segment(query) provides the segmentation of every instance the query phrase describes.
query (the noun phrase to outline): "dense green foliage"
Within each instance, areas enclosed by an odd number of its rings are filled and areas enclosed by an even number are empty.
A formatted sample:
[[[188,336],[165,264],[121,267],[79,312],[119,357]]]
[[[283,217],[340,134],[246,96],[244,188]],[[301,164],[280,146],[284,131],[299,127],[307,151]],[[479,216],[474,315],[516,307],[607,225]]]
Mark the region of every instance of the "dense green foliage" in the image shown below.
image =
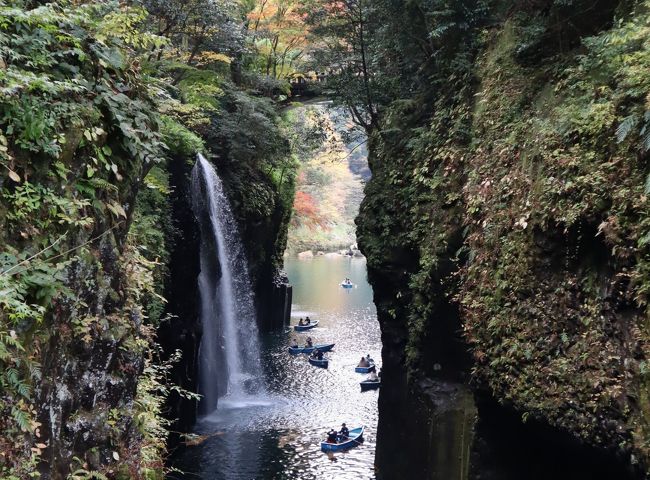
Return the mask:
[[[129,321],[128,312],[138,312],[144,295],[152,291],[151,266],[125,236],[138,180],[162,157],[162,144],[153,113],[155,109],[149,88],[140,80],[137,65],[127,57],[132,48],[148,48],[161,40],[147,34],[135,36],[115,25],[131,26],[143,18],[142,11],[119,12],[115,3],[74,6],[50,5],[27,10],[19,4],[1,7],[3,69],[0,79],[2,83],[1,122],[2,206],[0,211],[2,252],[0,334],[2,397],[0,403],[3,433],[1,467],[6,475],[20,477],[37,474],[34,468],[40,453],[54,442],[50,430],[41,426],[37,400],[43,393],[41,370],[42,356],[56,343],[79,341],[91,346],[108,338],[134,341],[133,348],[143,350],[148,343]],[[119,293],[103,283],[101,271],[111,267],[111,261],[92,258],[100,247],[121,256],[122,274],[131,288]],[[104,295],[115,295],[108,306],[98,305]],[[107,331],[100,327],[109,316],[113,321]],[[88,295],[94,289],[105,290],[103,295]],[[73,280],[74,271],[85,274]]]
[[[0,328],[0,475],[4,478],[29,478],[44,474],[52,478],[160,478],[164,469],[166,422],[162,416],[165,396],[174,388],[165,382],[170,363],[161,361],[155,342],[155,328],[167,313],[162,295],[168,272],[166,264],[178,235],[171,218],[169,166],[171,162],[192,162],[197,151],[216,157],[241,208],[236,209],[242,219],[263,218],[275,209],[278,222],[275,256],[284,249],[282,230],[287,226],[293,195],[294,166],[286,131],[272,100],[261,96],[264,89],[253,77],[247,84],[248,94],[232,82],[229,62],[244,45],[239,10],[229,2],[56,2],[48,4],[17,0],[0,3]]]
[[[171,253],[180,239],[170,212],[171,165],[182,165],[185,173],[200,151],[218,167],[241,225],[255,280],[281,264],[301,151],[309,148],[304,129],[278,113],[277,102],[288,95],[288,84],[258,73],[285,74],[302,53],[304,20],[310,27],[313,67],[330,69],[328,86],[368,133],[373,174],[359,219],[359,236],[378,293],[381,322],[405,333],[403,359],[411,375],[462,375],[463,348],[470,347],[473,380],[526,417],[533,416],[591,443],[620,451],[647,473],[650,463],[650,333],[647,328],[650,285],[650,177],[647,163],[650,145],[650,3],[646,0],[595,3],[585,0],[495,1],[469,0],[310,0],[303,11],[274,1],[271,14],[250,1],[34,1],[0,1],[0,421],[0,477],[161,478],[167,425],[162,416],[170,364],[156,348],[155,329],[169,313],[163,296]],[[456,348],[443,342],[461,335],[465,343]]]
[[[515,53],[521,20],[513,18],[493,40],[493,48],[479,59],[481,103],[500,113],[490,124],[479,114],[475,124],[476,134],[493,141],[491,151],[479,146],[472,157],[466,190],[470,228],[466,241],[470,252],[476,252],[466,269],[462,303],[466,308],[466,335],[474,346],[478,373],[501,395],[512,400],[524,411],[543,416],[560,426],[568,425],[589,442],[616,444],[647,461],[649,430],[646,365],[650,338],[647,328],[648,248],[646,236],[650,214],[647,197],[644,139],[640,131],[623,135],[630,118],[642,118],[649,110],[650,81],[642,72],[650,68],[648,5],[639,5],[639,10],[622,18],[614,27],[584,40],[580,56],[558,64],[555,71],[532,72],[507,61]],[[512,113],[502,99],[514,93],[526,103]],[[484,224],[509,226],[508,231],[475,227]],[[499,78],[499,69],[511,67],[508,81]],[[535,318],[536,322],[512,323],[515,318]],[[569,399],[581,406],[574,408],[567,405]]]

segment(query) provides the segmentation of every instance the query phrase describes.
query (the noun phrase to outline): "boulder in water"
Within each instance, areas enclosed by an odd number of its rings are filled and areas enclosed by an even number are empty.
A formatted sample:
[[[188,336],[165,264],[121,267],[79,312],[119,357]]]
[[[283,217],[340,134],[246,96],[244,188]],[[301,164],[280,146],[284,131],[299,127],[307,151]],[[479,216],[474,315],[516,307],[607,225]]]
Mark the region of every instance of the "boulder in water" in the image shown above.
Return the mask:
[[[298,253],[298,258],[301,259],[310,259],[314,257],[314,255],[312,251],[310,250],[309,250],[302,252]]]

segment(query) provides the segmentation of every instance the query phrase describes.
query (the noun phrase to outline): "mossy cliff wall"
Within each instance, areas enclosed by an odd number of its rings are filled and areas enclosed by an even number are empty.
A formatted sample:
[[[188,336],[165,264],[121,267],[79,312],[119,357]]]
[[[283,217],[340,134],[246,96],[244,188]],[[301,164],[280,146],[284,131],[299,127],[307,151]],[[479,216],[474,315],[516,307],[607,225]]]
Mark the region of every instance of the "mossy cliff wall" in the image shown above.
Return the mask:
[[[267,330],[283,327],[289,320],[291,303],[292,288],[282,270],[293,197],[293,171],[287,174],[286,183],[279,185],[273,182],[263,170],[244,168],[231,164],[220,169],[231,200],[234,213],[240,224],[240,232],[248,256],[258,318],[260,329]]]
[[[189,174],[197,151],[212,154],[228,188],[244,235],[248,236],[251,268],[257,291],[274,293],[284,315],[287,290],[272,283],[283,251],[293,188],[292,160],[274,102],[253,89],[249,94],[231,83],[229,70],[219,63],[201,70],[150,52],[169,43],[145,30],[148,12],[119,2],[46,2],[14,0],[0,6],[0,326],[0,477],[11,479],[36,478],[163,478],[169,424],[164,415],[177,416],[184,429],[193,422],[195,409],[181,401],[173,384],[195,391],[196,355],[200,339],[197,309],[198,235],[189,200]],[[171,413],[164,406],[168,397]]]
[[[411,93],[384,106],[381,123],[370,142],[372,176],[358,220],[359,243],[367,258],[384,338],[384,361],[388,368],[407,368],[409,379],[405,388],[417,388],[417,378],[468,380],[526,419],[539,421],[590,445],[602,447],[624,458],[630,468],[647,475],[650,470],[650,405],[648,396],[650,341],[647,294],[650,283],[648,131],[650,82],[650,13],[648,2],[466,2],[464,27],[455,22],[447,28],[456,36],[439,49],[435,62],[404,47],[391,62],[419,61],[420,70],[401,80]],[[400,46],[399,30],[390,25],[410,24],[415,36],[441,28],[439,14],[422,6],[392,10],[385,31]]]
[[[149,218],[136,198],[144,184],[160,173],[158,166],[164,157],[154,101],[141,76],[138,65],[128,60],[129,48],[120,35],[106,32],[117,13],[108,4],[68,6],[47,5],[31,9],[2,7],[2,66],[0,102],[0,162],[3,171],[0,181],[0,388],[0,473],[3,478],[30,478],[59,479],[99,470],[114,478],[154,478],[161,473],[164,441],[156,394],[160,385],[150,362],[155,352],[153,328],[161,313],[158,284],[161,272],[155,258],[164,255],[164,247],[156,248],[158,237],[145,226]]]

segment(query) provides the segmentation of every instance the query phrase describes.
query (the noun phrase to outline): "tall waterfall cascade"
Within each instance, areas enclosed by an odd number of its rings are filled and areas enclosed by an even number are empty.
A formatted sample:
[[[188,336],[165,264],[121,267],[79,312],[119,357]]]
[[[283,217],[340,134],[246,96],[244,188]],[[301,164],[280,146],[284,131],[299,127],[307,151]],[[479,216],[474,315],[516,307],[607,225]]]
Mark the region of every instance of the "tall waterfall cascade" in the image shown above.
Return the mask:
[[[234,399],[240,398],[259,390],[261,381],[256,374],[260,359],[258,332],[253,295],[245,252],[232,211],[221,180],[213,167],[200,153],[192,172],[192,200],[194,212],[199,222],[201,234],[199,289],[201,305],[200,311],[202,330],[202,336],[199,352],[199,392],[202,396],[200,410],[205,414],[215,411],[219,397],[226,395]]]

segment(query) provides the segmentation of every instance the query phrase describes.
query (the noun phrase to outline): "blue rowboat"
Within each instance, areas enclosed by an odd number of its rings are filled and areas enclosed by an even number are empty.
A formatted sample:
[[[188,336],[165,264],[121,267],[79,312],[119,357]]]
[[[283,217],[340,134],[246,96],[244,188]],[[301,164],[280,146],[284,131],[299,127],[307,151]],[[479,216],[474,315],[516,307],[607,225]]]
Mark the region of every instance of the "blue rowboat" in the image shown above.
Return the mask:
[[[315,358],[309,358],[309,363],[317,367],[323,368],[327,368],[328,366],[328,359],[324,359],[320,360]]]
[[[360,381],[361,391],[365,391],[379,388],[381,383],[381,380],[373,381],[369,380],[365,380],[361,382]]]
[[[376,367],[374,361],[370,361],[368,367],[355,367],[355,372],[357,373],[361,373],[365,374],[370,373],[371,369]]]
[[[289,353],[294,354],[306,353],[309,354],[313,352],[317,348],[322,352],[326,352],[332,350],[335,344],[324,344],[320,345],[315,345],[311,347],[289,347]]]
[[[340,451],[349,449],[354,447],[360,444],[363,440],[362,435],[363,437],[364,427],[360,427],[349,430],[349,437],[346,438],[338,437],[338,443],[330,443],[326,441],[321,442],[321,450],[325,452],[334,451]]]
[[[318,321],[314,321],[309,324],[305,325],[295,325],[294,328],[295,331],[304,331],[309,330],[315,327],[320,322]]]
[[[353,288],[354,284],[350,283],[342,282],[341,285],[344,288]]]

